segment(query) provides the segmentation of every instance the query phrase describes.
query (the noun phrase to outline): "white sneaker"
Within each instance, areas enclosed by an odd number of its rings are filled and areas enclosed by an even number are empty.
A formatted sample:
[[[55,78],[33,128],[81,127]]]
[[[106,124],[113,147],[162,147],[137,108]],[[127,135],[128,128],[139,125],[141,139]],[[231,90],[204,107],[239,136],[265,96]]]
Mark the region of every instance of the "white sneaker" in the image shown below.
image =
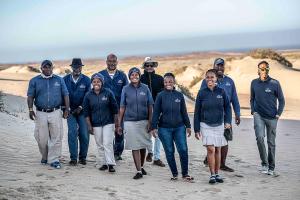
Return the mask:
[[[268,170],[268,173],[266,174],[273,176],[275,174],[274,171],[275,170]]]
[[[266,166],[261,166],[260,172],[264,174],[268,174],[268,167]]]

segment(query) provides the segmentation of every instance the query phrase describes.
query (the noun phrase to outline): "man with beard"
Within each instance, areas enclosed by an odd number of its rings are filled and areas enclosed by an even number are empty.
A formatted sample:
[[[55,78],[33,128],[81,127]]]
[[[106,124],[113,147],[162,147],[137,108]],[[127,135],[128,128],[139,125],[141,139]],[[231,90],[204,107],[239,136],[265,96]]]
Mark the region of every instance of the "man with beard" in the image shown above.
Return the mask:
[[[79,163],[86,166],[86,159],[88,150],[89,142],[89,137],[88,130],[85,118],[83,112],[83,100],[86,93],[90,90],[91,84],[90,78],[86,76],[81,73],[83,64],[80,58],[74,58],[71,65],[70,65],[72,69],[72,73],[64,77],[64,80],[66,84],[67,88],[69,92],[70,103],[71,115],[67,118],[68,128],[68,141],[70,156],[70,160],[69,165],[73,166],[77,165],[78,153],[78,139],[79,141]]]
[[[220,58],[216,58],[214,62],[214,68],[217,72],[217,86],[225,90],[225,92],[229,100],[229,101],[233,108],[235,115],[235,121],[236,125],[240,125],[240,106],[235,86],[234,81],[229,77],[224,74],[225,68],[225,63],[224,59]],[[222,146],[221,149],[221,164],[220,169],[226,171],[230,172],[234,172],[234,170],[226,165],[226,160],[228,152],[228,143],[226,146]],[[207,87],[206,82],[207,81],[202,81],[201,89]],[[207,164],[207,156],[204,161],[205,164]]]
[[[35,128],[34,135],[39,147],[40,152],[42,157],[41,164],[45,164],[50,163],[50,166],[57,169],[61,169],[61,165],[59,161],[61,154],[62,149],[63,127],[61,107],[62,105],[66,105],[63,114],[63,118],[67,118],[69,114],[70,107],[69,106],[69,94],[64,81],[61,77],[53,74],[53,66],[52,62],[48,60],[44,60],[41,65],[41,69],[42,73],[40,75],[36,76],[30,80],[27,95],[27,102],[29,110],[29,115],[30,119],[35,121]],[[36,112],[34,112],[33,107],[33,103],[36,108]]]
[[[117,69],[118,59],[117,61],[117,56],[113,54],[109,54],[106,61],[107,67],[106,69],[98,72],[104,76],[104,88],[107,88],[111,90],[114,95],[117,102],[118,106],[120,106],[121,95],[123,87],[127,85],[128,84],[128,80],[125,73]],[[115,159],[118,160],[122,160],[122,159],[121,155],[124,149],[124,136],[125,135],[116,133],[115,136],[114,151]]]
[[[258,72],[259,78],[255,79],[251,82],[250,100],[251,108],[251,113],[254,119],[254,128],[257,142],[257,146],[259,151],[261,162],[261,172],[270,175],[274,175],[275,163],[275,143],[277,123],[279,118],[283,112],[285,101],[281,87],[279,81],[274,79],[269,76],[269,70],[270,70],[268,62],[262,60],[258,65]],[[264,140],[265,135],[267,135],[268,153],[267,155]],[[277,100],[279,104],[277,107]]]

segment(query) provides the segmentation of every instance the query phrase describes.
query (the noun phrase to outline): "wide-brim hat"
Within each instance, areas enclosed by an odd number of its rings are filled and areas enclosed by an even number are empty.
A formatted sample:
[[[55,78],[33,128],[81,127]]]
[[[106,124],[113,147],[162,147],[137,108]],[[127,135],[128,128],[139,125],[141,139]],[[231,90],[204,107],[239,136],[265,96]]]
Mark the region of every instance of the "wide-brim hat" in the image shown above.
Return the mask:
[[[152,67],[157,67],[158,66],[158,62],[154,60],[150,57],[146,57],[142,65],[142,68],[145,68],[145,64],[151,64],[154,66]]]
[[[72,63],[69,65],[72,67],[76,67],[74,68],[79,67],[85,66],[82,64],[82,62],[80,58],[73,58]]]

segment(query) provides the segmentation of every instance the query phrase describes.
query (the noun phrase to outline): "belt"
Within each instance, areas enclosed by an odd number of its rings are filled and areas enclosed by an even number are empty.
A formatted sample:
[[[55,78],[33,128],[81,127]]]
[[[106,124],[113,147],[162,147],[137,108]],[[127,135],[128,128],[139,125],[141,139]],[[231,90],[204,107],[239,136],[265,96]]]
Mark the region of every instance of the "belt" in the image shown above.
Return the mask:
[[[37,108],[38,111],[49,113],[54,111],[60,109],[60,106],[53,108],[42,109],[44,108]]]

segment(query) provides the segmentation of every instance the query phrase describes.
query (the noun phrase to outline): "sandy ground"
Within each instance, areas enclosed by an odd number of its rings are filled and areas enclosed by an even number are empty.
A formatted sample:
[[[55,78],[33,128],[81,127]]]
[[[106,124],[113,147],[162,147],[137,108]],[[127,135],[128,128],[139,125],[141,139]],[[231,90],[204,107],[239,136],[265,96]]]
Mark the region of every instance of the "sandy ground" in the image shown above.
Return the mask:
[[[257,77],[257,64],[259,60],[239,55],[235,55],[234,59],[229,59],[226,65],[226,73],[235,80],[241,106],[242,122],[239,127],[234,126],[234,140],[230,144],[230,154],[227,163],[237,171],[233,173],[223,173],[225,184],[208,185],[209,170],[202,164],[206,151],[200,142],[192,138],[188,139],[190,164],[190,174],[195,177],[195,183],[186,183],[181,180],[174,182],[170,181],[170,172],[168,167],[160,168],[147,163],[145,167],[149,174],[141,180],[136,181],[132,179],[135,172],[133,161],[130,152],[125,151],[123,156],[124,160],[117,163],[117,173],[111,174],[99,171],[95,166],[95,140],[91,137],[87,166],[68,167],[69,157],[67,139],[66,121],[64,124],[64,135],[62,159],[63,168],[55,171],[48,166],[39,165],[40,157],[36,141],[33,136],[34,123],[28,117],[26,102],[25,98],[29,79],[38,74],[28,70],[27,65],[0,66],[0,90],[7,94],[5,98],[5,112],[0,112],[0,199],[159,199],[239,199],[300,199],[300,162],[299,158],[300,128],[300,94],[294,87],[300,85],[300,71],[288,69],[274,61],[269,60],[271,67],[271,76],[280,80],[286,99],[286,106],[281,119],[278,124],[276,164],[276,169],[279,176],[272,177],[258,173],[260,162],[253,129],[253,123],[249,108],[249,92],[251,80]],[[224,56],[217,54],[211,55],[194,54],[181,56],[157,57],[160,65],[156,72],[160,74],[187,66],[186,70],[181,73],[177,74],[177,81],[188,87],[194,76],[200,76],[210,67],[215,57]],[[85,60],[84,74],[90,75],[104,68],[104,60]],[[126,72],[132,66],[140,66],[143,58],[133,57],[120,60],[118,68]],[[69,62],[65,61],[56,61],[54,73],[61,73],[68,69]],[[294,64],[295,69],[299,69],[300,57],[300,52],[286,54]],[[194,111],[194,102],[186,98],[189,113]],[[201,81],[189,89],[195,96],[200,86]],[[166,162],[163,150],[161,159]],[[38,68],[38,63],[29,65]]]
[[[36,142],[33,136],[34,123],[27,118],[27,111],[25,98],[8,95],[5,98],[5,109],[8,113],[0,113],[1,124],[0,129],[0,160],[0,199],[197,199],[274,199],[296,199],[300,198],[299,188],[300,184],[300,160],[298,159],[300,152],[299,146],[300,140],[300,121],[286,120],[280,120],[278,125],[276,162],[279,176],[273,177],[259,173],[258,168],[260,164],[253,129],[253,119],[243,119],[239,127],[234,126],[234,139],[230,144],[230,155],[227,163],[237,171],[231,173],[223,173],[225,184],[208,185],[209,170],[202,163],[206,153],[204,147],[194,137],[188,138],[189,152],[190,173],[195,179],[195,183],[186,183],[181,180],[170,182],[170,172],[168,167],[161,168],[146,162],[145,169],[150,173],[141,180],[132,180],[135,170],[130,151],[124,151],[123,160],[117,163],[116,173],[100,172],[95,166],[95,141],[91,136],[87,166],[68,167],[69,156],[67,143],[66,124],[64,124],[65,129],[62,158],[63,168],[59,170],[53,170],[49,165],[45,166],[39,164],[40,156]],[[162,161],[166,160],[162,150]],[[179,163],[177,158],[178,167]]]

